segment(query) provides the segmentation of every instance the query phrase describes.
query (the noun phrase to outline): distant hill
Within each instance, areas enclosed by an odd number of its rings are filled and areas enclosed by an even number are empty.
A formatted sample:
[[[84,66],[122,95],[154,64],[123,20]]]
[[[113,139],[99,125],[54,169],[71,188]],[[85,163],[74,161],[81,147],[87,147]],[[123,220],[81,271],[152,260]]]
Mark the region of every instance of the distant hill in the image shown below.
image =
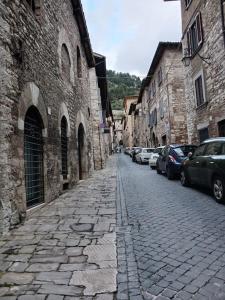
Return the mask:
[[[113,111],[114,110],[119,110],[123,109],[123,101],[125,96],[134,95],[138,95],[141,85],[141,79],[138,77],[134,75],[130,75],[129,73],[122,73],[120,72],[118,73],[112,70],[107,70],[108,85],[109,93],[109,98],[111,102]]]

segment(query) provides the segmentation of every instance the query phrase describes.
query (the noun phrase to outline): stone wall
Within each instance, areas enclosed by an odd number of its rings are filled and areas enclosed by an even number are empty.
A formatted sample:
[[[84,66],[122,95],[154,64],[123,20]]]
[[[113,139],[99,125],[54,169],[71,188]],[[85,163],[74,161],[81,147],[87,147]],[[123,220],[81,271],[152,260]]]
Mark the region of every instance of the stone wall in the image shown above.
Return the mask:
[[[89,72],[90,80],[91,102],[91,111],[93,122],[92,120],[93,127],[92,125],[93,141],[93,150],[94,168],[95,170],[99,170],[105,167],[107,153],[106,155],[106,147],[104,137],[100,125],[103,121],[99,118],[102,118],[102,111],[100,110],[101,104],[100,92],[99,91],[97,80],[95,68],[91,68]]]
[[[182,143],[187,143],[186,111],[186,108],[184,90],[184,68],[181,61],[182,55],[181,49],[169,49],[169,48],[164,51],[162,56],[158,63],[158,65],[155,70],[147,90],[154,79],[156,82],[156,94],[149,99],[149,111],[151,115],[156,109],[157,113],[157,124],[150,127],[150,146],[156,146],[165,144]],[[158,86],[158,72],[161,67],[162,73],[162,83]]]
[[[211,137],[215,137],[219,135],[218,126],[218,122],[225,120],[225,48],[220,1],[215,1],[207,0],[205,1],[199,0],[192,2],[189,8],[185,10],[184,5],[184,1],[182,1],[182,7],[183,39],[183,47],[187,48],[187,37],[186,33],[187,27],[194,18],[198,12],[201,12],[201,16],[203,28],[203,34],[204,40],[199,52],[200,56],[210,58],[205,62],[196,54],[191,60],[190,66],[185,68],[186,77],[185,82],[187,110],[188,138],[190,143],[199,143],[199,130],[206,128],[208,128],[210,138]],[[197,107],[194,84],[194,77],[200,72],[202,72],[204,79],[206,102],[201,107]]]
[[[92,159],[92,137],[90,107],[90,91],[88,66],[76,20],[74,16],[71,0],[59,0],[37,1],[40,5],[34,13],[26,0],[18,1],[3,0],[0,4],[0,80],[1,84],[0,93],[0,170],[1,174],[0,189],[0,214],[4,214],[3,221],[5,230],[19,222],[26,215],[26,205],[24,171],[24,118],[29,107],[34,106],[39,110],[44,126],[43,130],[44,148],[44,194],[45,202],[51,201],[61,193],[65,183],[70,187],[79,180],[78,155],[78,128],[81,123],[85,132],[85,141],[83,151],[83,179],[87,176],[93,168]],[[68,175],[65,181],[62,177],[61,173],[60,126],[60,119],[63,115],[66,117],[68,126]],[[78,71],[77,51],[80,51],[81,57],[80,63],[82,76]],[[62,46],[66,47],[66,51],[62,52]]]

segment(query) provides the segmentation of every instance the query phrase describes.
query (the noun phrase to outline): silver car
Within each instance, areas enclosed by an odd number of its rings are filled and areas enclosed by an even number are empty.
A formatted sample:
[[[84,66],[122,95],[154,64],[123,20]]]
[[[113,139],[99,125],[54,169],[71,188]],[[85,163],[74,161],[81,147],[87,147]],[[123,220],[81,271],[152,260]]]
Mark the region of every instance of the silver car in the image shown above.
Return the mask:
[[[154,152],[150,154],[150,157],[148,163],[149,161],[149,166],[151,169],[155,169],[156,167],[156,162],[159,156],[159,152],[160,154],[161,152],[165,147],[166,146],[159,146],[161,147],[156,147],[158,148],[154,149]]]
[[[137,155],[136,153],[136,162],[141,164],[146,163],[148,163],[151,153],[156,149],[154,148],[142,148],[138,153]]]

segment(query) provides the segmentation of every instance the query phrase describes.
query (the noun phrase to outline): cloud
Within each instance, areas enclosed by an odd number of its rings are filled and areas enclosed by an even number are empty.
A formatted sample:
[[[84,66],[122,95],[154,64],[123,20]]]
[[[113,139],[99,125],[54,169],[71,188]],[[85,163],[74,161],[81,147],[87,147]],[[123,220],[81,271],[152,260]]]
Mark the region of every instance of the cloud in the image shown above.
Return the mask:
[[[108,67],[117,71],[134,73],[142,76],[146,75],[153,57],[159,41],[179,41],[181,37],[181,25],[180,6],[179,1],[171,2],[165,2],[161,0],[83,0],[83,4],[89,30],[94,51],[101,53],[107,57],[107,63]]]

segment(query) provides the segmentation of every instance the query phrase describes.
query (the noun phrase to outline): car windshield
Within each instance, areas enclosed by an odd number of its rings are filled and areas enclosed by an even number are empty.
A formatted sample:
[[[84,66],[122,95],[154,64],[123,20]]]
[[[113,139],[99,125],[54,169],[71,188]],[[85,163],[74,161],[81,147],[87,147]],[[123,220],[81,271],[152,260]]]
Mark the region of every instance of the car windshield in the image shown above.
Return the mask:
[[[190,145],[186,146],[182,146],[175,148],[174,147],[174,151],[179,155],[177,156],[183,157],[187,157],[190,152],[194,153],[194,152],[197,147],[193,145]]]
[[[152,153],[153,151],[153,149],[149,148],[147,149],[143,149],[143,153]]]

